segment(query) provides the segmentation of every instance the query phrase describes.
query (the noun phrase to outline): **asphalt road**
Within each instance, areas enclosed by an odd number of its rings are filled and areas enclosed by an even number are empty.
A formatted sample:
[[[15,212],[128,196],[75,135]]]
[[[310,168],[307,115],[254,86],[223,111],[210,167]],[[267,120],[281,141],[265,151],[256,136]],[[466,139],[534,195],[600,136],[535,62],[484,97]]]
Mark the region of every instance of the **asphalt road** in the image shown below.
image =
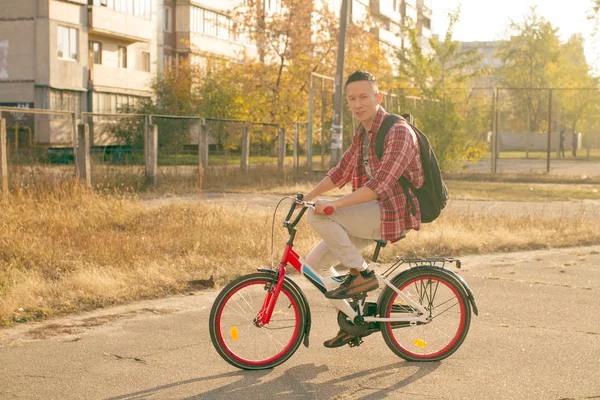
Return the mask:
[[[461,273],[473,290],[481,313],[473,318],[470,331],[462,347],[447,360],[431,363],[410,363],[398,358],[386,346],[379,334],[370,335],[359,348],[324,349],[321,343],[337,332],[335,313],[315,289],[303,283],[314,316],[310,348],[301,347],[291,359],[273,370],[247,372],[238,370],[219,358],[210,341],[207,320],[217,290],[209,290],[102,310],[61,319],[0,330],[0,399],[7,399],[287,399],[557,399],[600,399],[600,246],[590,247],[465,257]]]

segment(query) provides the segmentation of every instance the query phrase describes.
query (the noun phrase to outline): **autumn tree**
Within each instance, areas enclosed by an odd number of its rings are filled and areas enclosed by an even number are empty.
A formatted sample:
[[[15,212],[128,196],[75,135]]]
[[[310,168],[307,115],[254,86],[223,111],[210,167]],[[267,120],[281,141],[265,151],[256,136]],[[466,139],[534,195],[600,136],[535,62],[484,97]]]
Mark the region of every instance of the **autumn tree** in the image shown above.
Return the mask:
[[[561,46],[558,67],[555,80],[556,84],[563,88],[573,88],[573,90],[562,90],[558,93],[559,107],[562,112],[561,119],[562,124],[568,127],[568,131],[572,133],[588,128],[582,122],[586,121],[589,115],[598,112],[597,108],[600,104],[600,100],[598,90],[598,78],[591,76],[591,69],[586,60],[584,53],[584,43],[582,35],[573,35],[568,41]]]
[[[489,116],[491,109],[488,98],[477,95],[467,87],[472,80],[486,73],[486,69],[479,67],[481,57],[476,50],[465,50],[461,48],[460,43],[452,39],[454,26],[459,17],[459,10],[449,13],[449,25],[444,39],[430,38],[431,51],[425,51],[420,47],[414,30],[406,30],[411,44],[407,51],[398,54],[400,61],[400,73],[397,79],[397,87],[402,87],[401,94],[414,96],[420,99],[415,106],[410,106],[411,102],[405,102],[405,112],[410,112],[417,119],[419,128],[428,134],[442,167],[446,168],[465,158],[476,158],[482,149],[481,132],[489,130]]]
[[[508,31],[511,35],[510,39],[502,44],[499,49],[498,55],[503,64],[498,73],[499,86],[515,89],[502,91],[501,108],[503,114],[508,121],[504,126],[511,126],[513,131],[530,132],[542,132],[547,130],[548,91],[542,89],[554,86],[559,63],[561,48],[556,29],[544,18],[538,15],[535,7],[531,7],[529,14],[520,22],[511,21]]]

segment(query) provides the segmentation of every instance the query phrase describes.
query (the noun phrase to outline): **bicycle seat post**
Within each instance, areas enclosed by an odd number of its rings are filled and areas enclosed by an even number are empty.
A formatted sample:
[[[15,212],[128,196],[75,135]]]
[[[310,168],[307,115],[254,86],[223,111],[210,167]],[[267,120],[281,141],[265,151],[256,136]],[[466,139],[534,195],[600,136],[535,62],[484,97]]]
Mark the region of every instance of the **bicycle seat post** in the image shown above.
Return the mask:
[[[387,242],[382,240],[375,240],[377,244],[372,258],[372,262],[376,263],[381,249],[381,248],[386,246],[387,244]]]

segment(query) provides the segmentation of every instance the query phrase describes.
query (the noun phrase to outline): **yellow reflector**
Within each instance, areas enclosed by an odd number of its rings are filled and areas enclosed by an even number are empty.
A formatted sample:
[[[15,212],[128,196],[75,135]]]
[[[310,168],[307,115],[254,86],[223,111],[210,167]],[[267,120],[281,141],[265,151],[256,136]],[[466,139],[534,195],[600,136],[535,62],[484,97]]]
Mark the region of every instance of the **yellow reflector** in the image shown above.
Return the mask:
[[[236,341],[238,340],[239,336],[237,328],[234,326],[232,326],[230,330],[230,335],[233,340]]]
[[[420,348],[425,348],[427,345],[428,344],[424,341],[420,339],[415,339],[414,342],[415,346],[419,347]]]

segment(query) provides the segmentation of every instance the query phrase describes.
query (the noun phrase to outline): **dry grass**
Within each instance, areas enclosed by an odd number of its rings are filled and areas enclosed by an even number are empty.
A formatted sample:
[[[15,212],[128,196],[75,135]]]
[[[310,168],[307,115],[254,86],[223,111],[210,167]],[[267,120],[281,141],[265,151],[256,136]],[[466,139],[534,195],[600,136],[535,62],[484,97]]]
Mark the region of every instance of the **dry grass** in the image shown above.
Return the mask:
[[[187,291],[192,287],[190,282],[213,277],[220,285],[234,277],[270,263],[272,211],[248,211],[244,205],[237,208],[176,204],[147,209],[133,195],[83,190],[74,185],[62,184],[50,190],[22,191],[0,205],[0,320],[6,325],[24,321]],[[599,220],[592,221],[581,216],[548,218],[497,216],[453,215],[448,213],[434,223],[424,226],[421,231],[409,234],[406,240],[384,249],[381,261],[392,260],[394,255],[443,256],[593,244],[600,243]],[[306,225],[301,224],[296,243],[298,252],[305,255],[319,239]],[[279,256],[287,234],[280,225],[289,203],[284,203],[276,216],[275,257]]]

